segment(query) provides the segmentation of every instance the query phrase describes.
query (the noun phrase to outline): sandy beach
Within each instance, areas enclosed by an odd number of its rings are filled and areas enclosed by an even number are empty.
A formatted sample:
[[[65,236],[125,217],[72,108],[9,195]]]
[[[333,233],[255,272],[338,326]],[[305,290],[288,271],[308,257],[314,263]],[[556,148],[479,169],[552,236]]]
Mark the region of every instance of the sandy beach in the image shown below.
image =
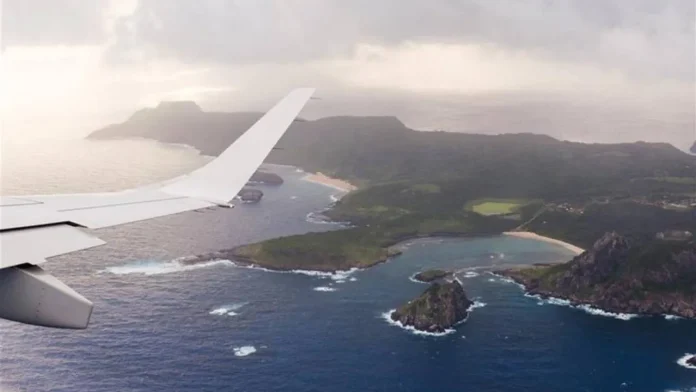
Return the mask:
[[[353,191],[359,188],[346,181],[330,177],[320,172],[313,174],[309,174],[304,177],[303,176],[303,180],[320,184],[331,187],[335,189],[347,192]]]
[[[555,239],[548,237],[542,236],[532,232],[505,232],[502,234],[515,237],[532,239],[542,241],[559,245],[578,255],[584,252],[584,249],[560,240]]]

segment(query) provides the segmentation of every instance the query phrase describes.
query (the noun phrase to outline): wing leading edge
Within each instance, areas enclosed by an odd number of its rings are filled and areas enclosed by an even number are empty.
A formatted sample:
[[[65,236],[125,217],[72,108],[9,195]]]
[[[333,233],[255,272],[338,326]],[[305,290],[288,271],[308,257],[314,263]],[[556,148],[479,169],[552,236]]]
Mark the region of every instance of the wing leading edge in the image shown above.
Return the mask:
[[[12,197],[0,197],[0,296],[4,302],[0,309],[0,317],[31,324],[67,328],[86,328],[93,304],[35,265],[44,262],[46,258],[100,245],[103,241],[85,232],[84,228],[95,229],[184,212],[214,205],[227,206],[261,164],[313,94],[313,88],[301,88],[293,91],[278,103],[213,161],[188,174],[160,184],[116,192]],[[43,293],[51,293],[51,311],[47,307],[47,297]],[[66,310],[56,312],[56,307]]]

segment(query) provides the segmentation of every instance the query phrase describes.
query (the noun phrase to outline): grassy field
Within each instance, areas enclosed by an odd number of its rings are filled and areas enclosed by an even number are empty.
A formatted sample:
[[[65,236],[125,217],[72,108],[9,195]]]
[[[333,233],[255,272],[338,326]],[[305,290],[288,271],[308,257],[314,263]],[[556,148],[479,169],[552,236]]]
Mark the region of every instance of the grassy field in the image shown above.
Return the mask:
[[[475,200],[467,204],[466,209],[470,210],[479,214],[487,216],[494,215],[501,215],[513,213],[517,211],[522,206],[530,202],[526,200],[508,199],[481,199],[479,200]]]

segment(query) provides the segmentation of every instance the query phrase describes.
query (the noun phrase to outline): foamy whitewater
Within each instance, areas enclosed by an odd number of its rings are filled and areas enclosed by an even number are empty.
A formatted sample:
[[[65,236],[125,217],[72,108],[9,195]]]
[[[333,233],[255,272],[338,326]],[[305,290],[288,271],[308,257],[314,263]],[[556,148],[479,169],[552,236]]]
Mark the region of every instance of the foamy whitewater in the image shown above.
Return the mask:
[[[181,258],[169,261],[140,261],[128,263],[121,266],[116,266],[108,267],[100,272],[118,275],[127,275],[132,274],[153,275],[179,273],[192,270],[216,266],[235,266],[230,260],[213,260],[205,262],[195,263],[190,264],[182,263]]]
[[[320,287],[314,287],[313,289],[314,291],[325,292],[333,292],[338,290],[332,287],[322,286],[318,286]]]
[[[252,354],[258,351],[256,349],[254,346],[243,346],[241,347],[237,347],[233,348],[234,354],[235,356],[240,357],[244,357]]]
[[[687,353],[677,361],[679,365],[689,369],[696,370],[696,366],[691,365],[687,363],[687,361],[696,356],[696,354]]]
[[[592,306],[587,304],[581,304],[575,305],[571,303],[571,301],[565,299],[554,297],[543,297],[537,294],[531,294],[525,291],[524,296],[530,298],[537,300],[537,305],[543,305],[548,304],[558,306],[563,306],[575,309],[582,310],[587,313],[593,315],[614,318],[620,320],[627,321],[639,317],[637,314],[617,313],[613,313]],[[525,290],[524,285],[521,289]]]
[[[246,302],[244,303],[226,305],[216,308],[210,311],[209,314],[223,316],[223,315],[230,316],[236,316],[240,314],[235,312],[249,303]]]
[[[393,326],[398,327],[411,333],[418,336],[436,337],[440,337],[448,335],[457,331],[454,329],[447,329],[443,332],[428,332],[419,330],[412,326],[405,325],[399,321],[396,321],[391,318],[392,313],[394,313],[397,309],[392,309],[388,311],[381,314],[381,316],[389,325]]]

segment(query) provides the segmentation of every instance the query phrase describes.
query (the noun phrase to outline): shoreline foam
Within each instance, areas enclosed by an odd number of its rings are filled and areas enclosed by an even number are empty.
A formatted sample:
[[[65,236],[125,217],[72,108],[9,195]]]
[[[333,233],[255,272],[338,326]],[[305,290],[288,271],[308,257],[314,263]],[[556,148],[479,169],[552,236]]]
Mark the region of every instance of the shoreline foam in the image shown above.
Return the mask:
[[[558,245],[564,248],[577,255],[582,254],[585,250],[579,247],[563,241],[549,237],[544,236],[531,232],[521,232],[514,231],[510,232],[504,232],[503,235],[521,238],[531,239]]]
[[[677,361],[678,364],[688,369],[696,370],[696,366],[691,365],[686,362],[695,356],[696,358],[696,354],[693,354],[687,353]]]

